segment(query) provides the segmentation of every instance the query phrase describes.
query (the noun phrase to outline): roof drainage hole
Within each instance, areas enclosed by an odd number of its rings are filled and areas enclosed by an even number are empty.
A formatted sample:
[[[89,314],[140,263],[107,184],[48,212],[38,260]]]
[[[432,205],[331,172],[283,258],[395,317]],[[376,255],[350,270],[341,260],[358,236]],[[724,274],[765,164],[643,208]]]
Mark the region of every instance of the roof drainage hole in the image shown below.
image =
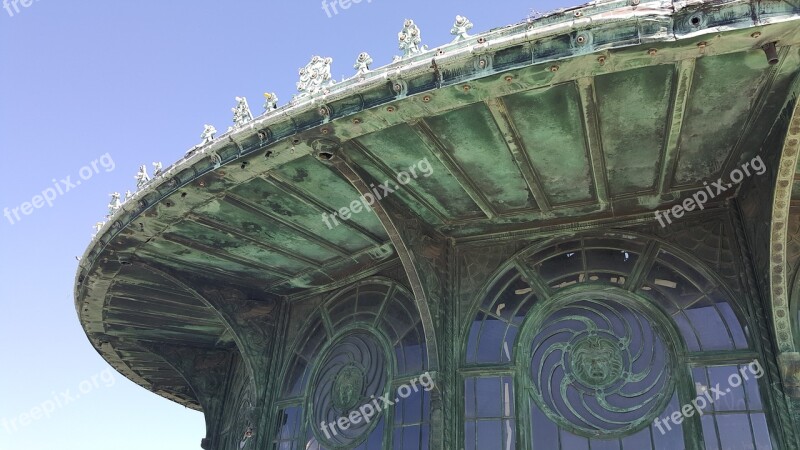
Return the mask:
[[[266,158],[272,157],[271,156],[273,152],[271,151],[267,151],[264,156]]]
[[[327,161],[333,158],[333,154],[329,152],[326,152],[322,151],[324,152],[319,152],[318,157],[318,159],[325,161]]]
[[[188,195],[186,194],[188,193],[184,192],[180,194],[181,198],[184,198]]]
[[[691,26],[697,27],[700,26],[701,21],[700,17],[696,16],[695,16],[690,19]]]

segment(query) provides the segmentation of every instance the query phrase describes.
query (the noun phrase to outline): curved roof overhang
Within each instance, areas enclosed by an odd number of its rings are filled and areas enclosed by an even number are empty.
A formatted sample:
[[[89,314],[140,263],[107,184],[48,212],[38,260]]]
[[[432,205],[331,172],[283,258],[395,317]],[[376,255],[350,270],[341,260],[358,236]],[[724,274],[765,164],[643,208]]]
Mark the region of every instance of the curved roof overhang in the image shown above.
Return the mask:
[[[415,165],[421,175],[393,194],[397,202],[436,231],[457,241],[490,238],[528,229],[554,229],[576,222],[652,220],[652,212],[703,188],[703,181],[716,179],[754,154],[779,114],[800,66],[800,6],[795,2],[651,2],[602,1],[484,33],[401,60],[291,102],[190,151],[116,211],[82,256],[75,284],[76,308],[88,337],[105,359],[131,380],[166,397],[197,409],[202,407],[190,384],[175,368],[150,349],[162,344],[201,349],[236,348],[235,326],[199,295],[158,274],[163,271],[235,285],[266,298],[294,298],[329,290],[397,263],[396,253],[380,220],[366,211],[329,228],[320,217],[350,205],[360,194],[324,160],[327,152],[336,151],[375,180],[387,180]],[[776,41],[778,64],[769,65],[761,46]],[[732,189],[707,204],[710,209],[736,193]],[[434,176],[425,177],[418,162],[427,161]]]

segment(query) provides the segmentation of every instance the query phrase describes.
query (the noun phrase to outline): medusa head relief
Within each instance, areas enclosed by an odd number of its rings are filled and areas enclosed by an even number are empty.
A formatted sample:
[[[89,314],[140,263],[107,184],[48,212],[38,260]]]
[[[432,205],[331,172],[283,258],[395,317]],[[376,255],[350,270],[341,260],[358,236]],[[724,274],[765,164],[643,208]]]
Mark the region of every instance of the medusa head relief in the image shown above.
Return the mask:
[[[601,388],[611,384],[619,378],[622,373],[623,365],[623,359],[619,348],[625,346],[624,342],[616,338],[611,339],[594,335],[589,335],[578,340],[567,353],[571,361],[569,367],[574,378],[585,385],[597,388]]]

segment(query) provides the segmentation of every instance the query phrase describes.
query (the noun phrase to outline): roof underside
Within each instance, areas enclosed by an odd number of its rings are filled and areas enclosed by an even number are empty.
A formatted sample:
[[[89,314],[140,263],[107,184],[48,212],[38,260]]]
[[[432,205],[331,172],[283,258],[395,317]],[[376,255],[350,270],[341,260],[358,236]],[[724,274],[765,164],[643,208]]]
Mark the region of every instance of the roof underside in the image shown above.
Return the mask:
[[[177,164],[127,204],[96,239],[84,257],[75,290],[79,314],[91,340],[108,360],[129,378],[185,405],[200,407],[180,375],[139,343],[150,342],[206,348],[227,348],[235,345],[217,314],[192,293],[132,262],[150,264],[178,273],[191,273],[290,299],[325,290],[376,272],[396,259],[386,233],[375,215],[366,210],[330,229],[321,218],[359,199],[357,191],[328,165],[314,157],[313,144],[320,139],[340,145],[343,154],[377,181],[397,180],[397,174],[416,166],[418,176],[391,196],[405,208],[447,236],[463,241],[516,230],[547,228],[578,221],[625,220],[669,206],[753,157],[782,107],[799,68],[797,5],[786,4],[785,22],[753,25],[749,3],[701,4],[674,12],[644,3],[639,11],[615,2],[586,7],[585,20],[596,9],[610,19],[579,22],[573,10],[541,20],[529,30],[523,25],[487,33],[483,44],[469,43],[444,48],[444,56],[431,54],[393,65],[391,72],[347,85],[325,97],[299,102],[221,138]],[[769,66],[760,45],[778,40],[780,63]],[[685,28],[698,13],[703,22],[696,30]],[[737,193],[732,187],[714,200],[716,204]],[[224,165],[215,169],[210,155],[213,150]],[[575,38],[581,33],[589,37],[584,47]],[[430,177],[423,172],[422,159],[430,164]],[[750,37],[756,28],[762,37]]]

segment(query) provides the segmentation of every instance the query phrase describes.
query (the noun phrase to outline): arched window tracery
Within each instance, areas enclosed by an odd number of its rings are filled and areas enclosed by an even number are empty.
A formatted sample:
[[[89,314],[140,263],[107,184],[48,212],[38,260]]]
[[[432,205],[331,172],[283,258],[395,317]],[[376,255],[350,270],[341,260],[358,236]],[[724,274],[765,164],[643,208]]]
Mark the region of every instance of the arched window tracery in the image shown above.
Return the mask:
[[[321,449],[329,448],[363,450],[396,449],[428,449],[430,429],[430,394],[422,380],[427,373],[427,356],[423,328],[411,294],[401,286],[389,280],[372,278],[344,289],[332,296],[308,318],[299,336],[286,369],[278,407],[277,431],[273,440],[273,448],[280,450]],[[387,406],[382,397],[395,404]]]
[[[503,443],[503,448],[562,449],[674,449],[699,444],[700,436],[707,449],[728,448],[734,443],[743,448],[772,449],[758,378],[747,368],[761,363],[739,303],[716,277],[689,256],[665,244],[631,235],[610,233],[602,236],[585,236],[556,240],[518,254],[493,278],[476,301],[471,323],[465,333],[461,372],[465,394],[464,423],[464,450],[485,448],[486,438]],[[733,373],[750,374],[740,388],[731,387],[723,398],[704,409],[702,417],[682,417],[681,423],[653,422],[666,417],[719,383],[724,389]]]

